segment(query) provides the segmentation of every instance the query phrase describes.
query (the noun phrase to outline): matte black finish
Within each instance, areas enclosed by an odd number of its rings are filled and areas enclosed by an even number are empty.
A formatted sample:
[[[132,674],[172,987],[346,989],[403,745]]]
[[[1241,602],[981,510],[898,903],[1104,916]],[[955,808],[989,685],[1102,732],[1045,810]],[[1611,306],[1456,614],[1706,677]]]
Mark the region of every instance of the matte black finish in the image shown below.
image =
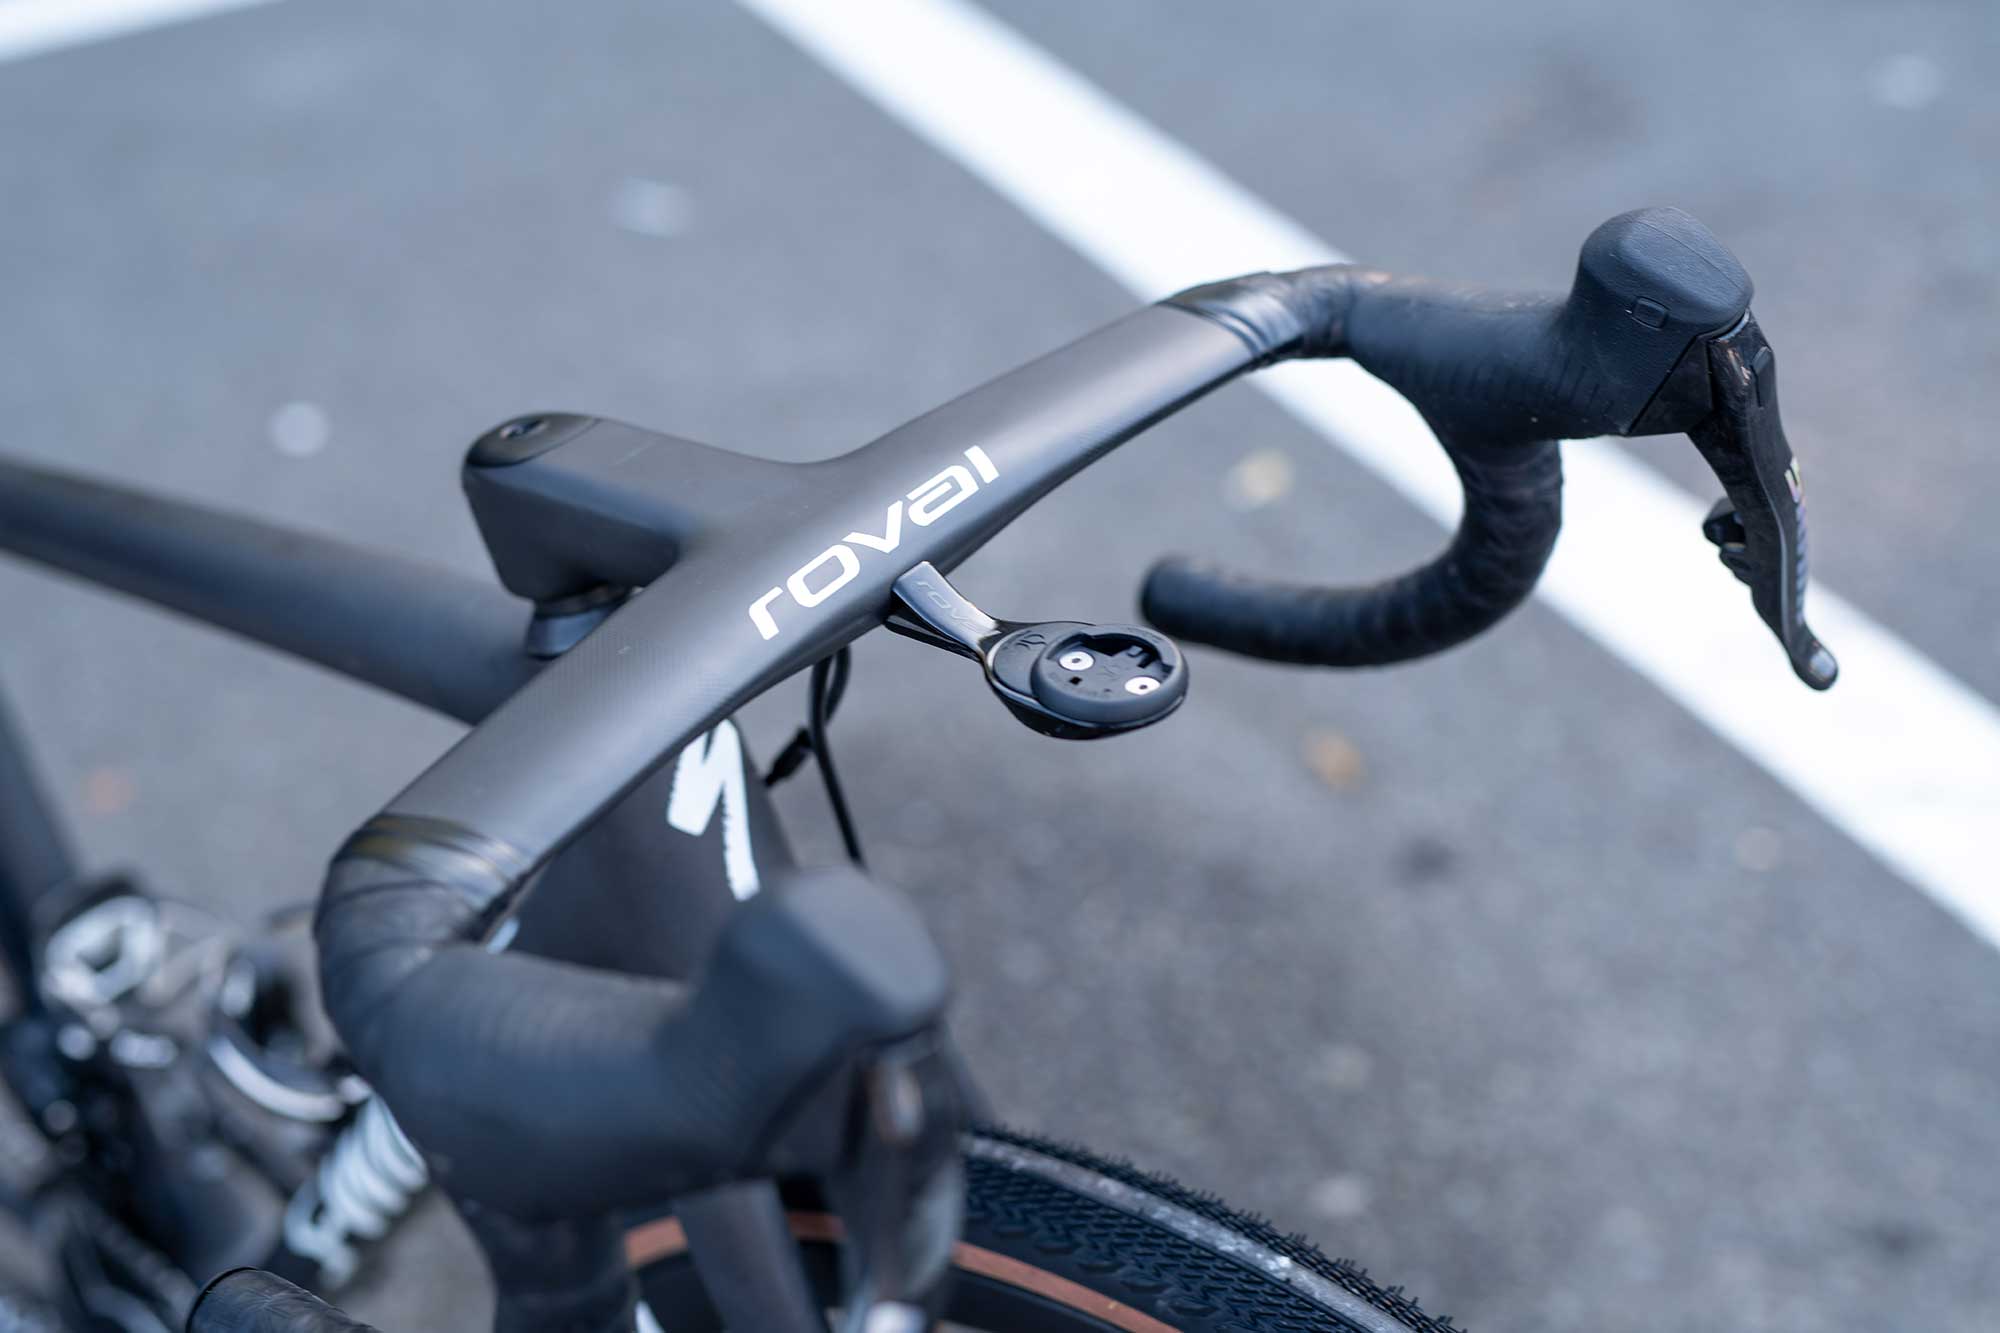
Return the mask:
[[[1769,350],[1748,317],[1752,283],[1735,259],[1699,222],[1678,209],[1653,207],[1612,218],[1586,239],[1568,296],[1518,296],[1397,277],[1341,265],[1202,286],[1171,299],[1234,331],[1263,357],[1346,356],[1399,390],[1423,413],[1457,468],[1467,501],[1460,526],[1444,554],[1395,580],[1360,588],[1281,583],[1183,559],[1165,560],[1150,573],[1142,600],[1149,619],[1184,637],[1272,660],[1334,666],[1380,665],[1438,652],[1482,633],[1534,590],[1561,524],[1559,438],[1688,431],[1744,516],[1748,540],[1725,542],[1725,559],[1752,588],[1756,605],[1806,683],[1822,690],[1834,681],[1833,659],[1804,626],[1805,534],[1791,455],[1778,424]]]
[[[696,989],[481,948],[477,941],[521,871],[496,844],[388,823],[370,826],[337,858],[316,928],[327,1010],[356,1061],[452,1194],[528,1222],[583,1217],[733,1180],[788,1171],[822,1174],[834,1164],[828,1125],[800,1121],[801,1141],[789,1137],[805,1098],[864,1052],[936,1024],[949,986],[944,965],[909,907],[847,868],[816,872],[767,888],[732,915]],[[534,1144],[534,1170],[523,1170],[522,1145]]]
[[[269,1273],[250,1268],[239,1268],[216,1276],[200,1293],[186,1321],[186,1333],[378,1333],[373,1326],[356,1321],[308,1292]]]
[[[763,461],[613,421],[565,414],[531,419],[551,423],[523,440],[537,446],[531,454],[496,448],[509,426],[498,427],[472,446],[462,476],[465,491],[501,581],[510,591],[543,604],[587,594],[597,587],[638,588],[658,579],[703,531],[714,532],[754,504],[767,503],[804,483],[799,467]]]
[[[1016,718],[1040,734],[1063,740],[1096,739],[1121,734],[1165,719],[1185,701],[1189,680],[1188,668],[1174,642],[1144,627],[1061,621],[1029,623],[996,620],[972,604],[929,562],[915,566],[896,581],[897,604],[883,623],[892,631],[979,662],[989,687]],[[1090,661],[1063,661],[1074,649],[1083,649]]]
[[[468,462],[481,467],[503,467],[527,461],[559,446],[579,430],[595,422],[597,418],[575,414],[544,412],[514,417],[498,425],[476,440],[468,451]]]
[[[881,620],[896,576],[919,558],[956,561],[1088,460],[1249,363],[1240,342],[1204,319],[1149,309],[954,402],[843,459],[798,469],[807,481],[754,505],[727,534],[690,544],[678,564],[543,673],[561,685],[523,691],[360,834],[336,861],[317,926],[326,1007],[358,1065],[420,1144],[450,1145],[446,1182],[457,1194],[536,1218],[630,1202],[754,1173],[774,1116],[841,1049],[906,1033],[942,1002],[942,974],[919,927],[894,925],[905,911],[848,890],[845,907],[800,936],[816,896],[758,897],[730,925],[690,1008],[678,991],[476,948],[545,858],[677,748],[732,709]],[[782,587],[854,532],[874,533],[885,554],[763,633],[751,609],[772,583]],[[733,999],[727,958],[760,954],[757,932],[822,941],[773,978]],[[840,971],[809,967],[815,953],[875,979],[855,1000],[937,981],[893,1006],[842,1013]],[[524,1181],[513,1161],[519,1143],[550,1144],[558,1184]],[[782,1020],[783,1044],[767,1039],[777,1015],[799,1015],[788,995],[811,995],[810,1016]],[[507,468],[541,468],[560,449]]]
[[[532,863],[544,859],[660,760],[773,684],[880,624],[891,604],[894,579],[921,560],[947,571],[1061,481],[1168,412],[1235,376],[1253,362],[1241,341],[1206,319],[1150,307],[967,394],[844,457],[792,469],[803,480],[734,510],[741,518],[726,532],[689,544],[674,567],[519,693],[390,804],[393,813],[433,817],[475,828],[516,848]],[[884,553],[844,541],[844,533],[885,534],[888,509],[953,467],[975,478],[966,448],[982,447],[998,475],[923,526],[904,517],[896,550]],[[763,638],[748,608],[837,545],[847,545],[859,568],[855,576],[810,609],[780,600],[771,607],[777,635]]]
[[[1753,318],[1747,316],[1739,327],[1707,344],[1715,409],[1691,429],[1690,435],[1725,488],[1726,496],[1703,528],[1719,548],[1722,561],[1750,589],[1757,612],[1786,648],[1796,674],[1814,689],[1829,689],[1839,674],[1836,661],[1806,625],[1803,610],[1809,572],[1802,477],[1784,434],[1778,411],[1774,355]]]
[[[1029,669],[1029,691],[1038,704],[1077,724],[1124,729],[1161,720],[1184,699],[1189,675],[1176,647],[1166,637],[1138,626],[1082,626],[1057,636],[1043,636],[1039,646],[1019,635],[1009,636],[1020,657],[1035,649]],[[1010,644],[1002,643],[995,656],[1007,658]]]
[[[724,827],[728,817],[719,807],[698,837],[671,826],[664,817],[676,774],[671,763],[658,769],[553,860],[516,914],[521,928],[514,948],[527,953],[621,973],[689,981],[709,958],[720,930],[740,903],[728,879]],[[758,770],[746,754],[742,763],[744,824],[760,883],[780,882],[797,866]]]
[[[797,1248],[779,1193],[765,1182],[728,1185],[676,1200],[673,1212],[685,1231],[696,1269],[726,1328],[785,1330],[818,1330],[825,1320],[796,1261]]]
[[[463,720],[476,722],[533,676],[536,666],[519,651],[528,608],[496,589],[424,564],[89,479],[0,459],[0,547],[260,642]]]
[[[528,1221],[462,1198],[455,1198],[460,1214],[480,1246],[495,1288],[494,1333],[627,1333],[634,1328],[633,1310],[638,1286],[624,1254],[624,1225],[610,1214]]]

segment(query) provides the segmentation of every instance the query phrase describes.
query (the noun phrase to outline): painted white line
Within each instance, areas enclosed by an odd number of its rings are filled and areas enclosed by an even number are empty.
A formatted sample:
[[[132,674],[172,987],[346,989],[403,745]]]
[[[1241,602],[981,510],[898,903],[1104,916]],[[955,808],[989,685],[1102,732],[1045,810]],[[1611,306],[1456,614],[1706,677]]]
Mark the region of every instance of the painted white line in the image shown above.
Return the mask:
[[[1821,696],[1796,681],[1740,586],[1719,566],[1697,527],[1705,506],[1604,440],[1567,445],[1567,524],[1541,594],[1588,634],[1661,688],[1987,941],[2000,948],[2000,710],[1823,587],[1806,604],[1813,626],[1841,659],[1841,682]],[[855,7],[808,0],[739,1],[1145,300],[1241,272],[1293,267],[1341,258],[1337,252],[1005,26],[963,0],[876,0]],[[1290,364],[1253,379],[1294,416],[1345,449],[1443,523],[1455,522],[1461,502],[1452,472],[1414,411],[1394,392],[1351,365]]]
[[[264,3],[272,0],[0,0],[0,60],[23,58],[155,26]]]

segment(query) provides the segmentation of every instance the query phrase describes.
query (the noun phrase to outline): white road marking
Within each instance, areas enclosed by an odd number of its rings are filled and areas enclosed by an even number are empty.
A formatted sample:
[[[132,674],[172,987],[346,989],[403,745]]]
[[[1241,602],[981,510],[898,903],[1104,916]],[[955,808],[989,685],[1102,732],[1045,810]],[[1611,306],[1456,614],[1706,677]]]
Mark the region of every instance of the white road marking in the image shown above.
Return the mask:
[[[142,29],[263,3],[271,0],[7,0],[0,4],[0,60],[19,59]]]
[[[1838,597],[1816,586],[1806,605],[1813,626],[1842,661],[1841,680],[1821,696],[1796,681],[1740,586],[1722,570],[1697,529],[1704,505],[1603,439],[1566,446],[1567,524],[1541,594],[1589,635],[1664,690],[1828,819],[1996,947],[2000,947],[2000,878],[1993,851],[2000,834],[2000,710]],[[1004,25],[963,0],[874,0],[862,6],[825,5],[816,0],[740,0],[864,94],[1145,300],[1235,273],[1331,261],[1338,253]],[[1461,504],[1454,475],[1417,415],[1396,393],[1351,365],[1285,365],[1252,380],[1307,426],[1341,446],[1443,523],[1455,522]]]

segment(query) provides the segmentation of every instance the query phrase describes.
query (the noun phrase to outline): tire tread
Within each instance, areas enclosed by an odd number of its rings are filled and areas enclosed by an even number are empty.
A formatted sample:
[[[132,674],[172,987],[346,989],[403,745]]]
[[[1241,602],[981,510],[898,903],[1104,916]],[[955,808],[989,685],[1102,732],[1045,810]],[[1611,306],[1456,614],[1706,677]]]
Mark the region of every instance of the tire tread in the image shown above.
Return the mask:
[[[1048,1179],[975,1156],[968,1159],[968,1228],[988,1229],[996,1237],[1031,1236],[1035,1251],[1076,1271],[1071,1276],[1101,1290],[1108,1277],[1134,1296],[1133,1304],[1166,1319],[1201,1319],[1195,1328],[1223,1333],[1310,1333],[1333,1329],[1363,1333],[1349,1321],[1255,1269],[1104,1202],[1079,1195]],[[1433,1315],[1400,1286],[1383,1287],[1353,1260],[1329,1257],[1302,1234],[1281,1232],[1265,1218],[1235,1209],[1215,1195],[1190,1188],[1169,1176],[1071,1144],[1000,1126],[980,1126],[974,1134],[1082,1168],[1141,1191],[1233,1231],[1330,1282],[1415,1333],[1468,1333],[1448,1316]]]

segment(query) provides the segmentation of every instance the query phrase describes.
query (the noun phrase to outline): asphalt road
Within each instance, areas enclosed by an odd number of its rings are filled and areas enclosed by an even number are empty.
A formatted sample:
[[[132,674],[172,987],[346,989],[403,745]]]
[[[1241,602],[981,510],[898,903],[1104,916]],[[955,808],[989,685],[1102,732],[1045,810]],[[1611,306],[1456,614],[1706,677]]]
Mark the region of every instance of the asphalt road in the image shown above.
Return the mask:
[[[2000,957],[1554,613],[1533,605],[1474,647],[1395,673],[1317,675],[1198,655],[1193,699],[1170,725],[1103,747],[1062,747],[1013,725],[957,662],[881,635],[863,643],[840,751],[877,870],[918,897],[960,971],[960,1033],[1007,1116],[1163,1168],[1352,1253],[1479,1330],[1994,1330],[2000,1318]],[[1131,307],[1109,280],[751,17],[728,5],[288,2],[0,65],[0,398],[8,449],[481,571],[485,560],[455,486],[463,444],[514,411],[569,406],[775,457],[832,455]],[[1759,316],[1783,355],[1790,434],[1814,473],[1815,573],[1990,699],[2000,693],[2000,474],[1983,455],[2000,396],[2000,15],[1987,0],[1922,5],[1187,5],[1000,3],[1001,17],[1302,222],[1382,267],[1554,288],[1595,222],[1639,203],[1677,202],[1708,222],[1757,275]],[[242,910],[310,893],[333,842],[453,738],[454,728],[357,688],[22,567],[0,564],[0,671],[96,864],[141,864],[161,887]],[[1148,558],[1171,545],[1303,572],[1384,573],[1436,548],[1436,527],[1252,392],[1225,391],[1074,482],[965,568],[959,584],[997,614],[1123,619]],[[478,1263],[440,1212],[355,1307],[392,1329],[483,1327]],[[805,783],[784,804],[815,855],[836,847]],[[765,754],[794,725],[791,689],[747,719]],[[1642,456],[1707,493],[1693,451],[1656,440]],[[1273,467],[1291,483],[1245,507]]]

